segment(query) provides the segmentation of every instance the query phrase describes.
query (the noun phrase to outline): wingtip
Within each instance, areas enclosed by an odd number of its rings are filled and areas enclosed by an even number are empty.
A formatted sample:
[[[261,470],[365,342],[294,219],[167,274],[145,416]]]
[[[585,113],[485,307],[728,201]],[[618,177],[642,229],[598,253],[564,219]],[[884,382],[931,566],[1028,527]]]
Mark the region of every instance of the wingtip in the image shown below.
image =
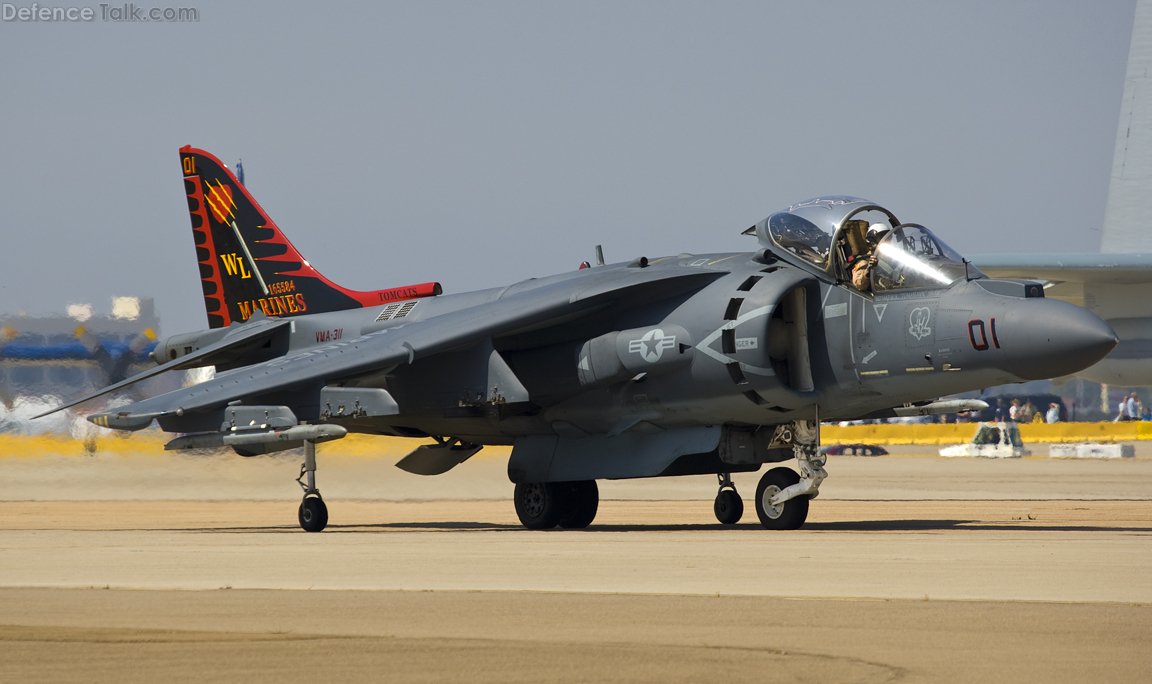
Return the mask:
[[[58,412],[67,407],[65,406],[58,407],[32,417],[31,420],[39,419]]]

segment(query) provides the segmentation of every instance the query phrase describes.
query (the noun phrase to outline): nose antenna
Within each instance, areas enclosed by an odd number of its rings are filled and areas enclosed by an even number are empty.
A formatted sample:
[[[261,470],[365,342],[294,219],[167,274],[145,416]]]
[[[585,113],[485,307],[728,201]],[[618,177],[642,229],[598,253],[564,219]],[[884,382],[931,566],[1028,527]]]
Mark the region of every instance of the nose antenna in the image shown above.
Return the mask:
[[[968,267],[970,263],[966,258],[962,257],[962,263],[964,264],[965,272],[965,277],[967,282],[970,282],[971,278],[970,279]]]

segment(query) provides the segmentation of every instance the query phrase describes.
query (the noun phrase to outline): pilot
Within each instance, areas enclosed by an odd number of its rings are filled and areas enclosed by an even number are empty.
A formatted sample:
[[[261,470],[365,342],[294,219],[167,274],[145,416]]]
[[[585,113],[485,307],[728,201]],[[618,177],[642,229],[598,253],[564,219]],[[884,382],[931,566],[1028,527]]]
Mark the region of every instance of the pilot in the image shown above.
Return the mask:
[[[864,258],[857,260],[852,267],[851,274],[851,284],[858,290],[862,292],[871,292],[870,271],[876,260],[875,254],[871,254]]]
[[[879,243],[890,231],[890,227],[882,223],[874,223],[868,228],[866,236],[869,247],[868,251],[857,259],[851,268],[851,280],[853,287],[862,292],[871,292],[871,282],[870,273],[872,268],[877,262],[876,249]]]
[[[886,224],[877,222],[873,224],[868,228],[867,235],[867,239],[873,250],[874,250],[881,240],[891,232],[891,227]]]

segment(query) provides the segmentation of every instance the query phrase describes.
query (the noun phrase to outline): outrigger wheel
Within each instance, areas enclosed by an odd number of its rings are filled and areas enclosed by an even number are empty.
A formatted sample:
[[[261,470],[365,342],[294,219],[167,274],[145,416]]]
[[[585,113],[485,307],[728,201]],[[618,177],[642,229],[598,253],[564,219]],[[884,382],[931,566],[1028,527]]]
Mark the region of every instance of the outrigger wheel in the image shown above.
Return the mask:
[[[308,532],[320,532],[326,527],[328,520],[328,512],[315,483],[316,460],[315,455],[315,443],[311,440],[305,440],[304,446],[305,454],[305,461],[301,466],[301,470],[297,480],[304,492],[304,496],[298,511],[298,517],[301,528]]]
[[[736,490],[729,473],[719,473],[718,477],[720,487],[714,503],[714,512],[718,521],[725,525],[735,525],[741,518],[744,511],[744,502]]]
[[[303,530],[310,532],[320,532],[325,528],[328,521],[328,512],[325,504],[319,496],[309,496],[304,498],[299,508],[298,515],[300,525]]]

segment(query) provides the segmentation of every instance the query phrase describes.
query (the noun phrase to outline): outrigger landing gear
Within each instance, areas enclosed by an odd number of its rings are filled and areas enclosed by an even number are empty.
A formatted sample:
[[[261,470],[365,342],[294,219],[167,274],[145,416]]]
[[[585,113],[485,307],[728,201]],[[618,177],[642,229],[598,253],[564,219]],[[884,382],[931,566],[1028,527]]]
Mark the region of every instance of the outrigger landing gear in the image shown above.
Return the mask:
[[[776,438],[779,442],[791,444],[800,471],[799,475],[789,468],[774,468],[765,473],[757,487],[756,500],[757,514],[764,528],[782,530],[798,529],[806,520],[810,500],[818,496],[820,483],[828,476],[824,468],[826,457],[820,450],[819,419],[818,410],[814,421],[794,421],[791,425],[779,427]]]
[[[316,463],[315,458],[315,442],[306,439],[304,443],[305,453],[305,460],[301,467],[301,471],[297,481],[304,491],[304,498],[299,508],[298,515],[300,525],[306,532],[320,532],[326,527],[328,520],[328,514],[327,509],[315,484]]]
[[[744,504],[736,489],[729,473],[718,473],[719,490],[714,503],[714,512],[719,522],[725,525],[734,525],[741,519],[744,509]]]

